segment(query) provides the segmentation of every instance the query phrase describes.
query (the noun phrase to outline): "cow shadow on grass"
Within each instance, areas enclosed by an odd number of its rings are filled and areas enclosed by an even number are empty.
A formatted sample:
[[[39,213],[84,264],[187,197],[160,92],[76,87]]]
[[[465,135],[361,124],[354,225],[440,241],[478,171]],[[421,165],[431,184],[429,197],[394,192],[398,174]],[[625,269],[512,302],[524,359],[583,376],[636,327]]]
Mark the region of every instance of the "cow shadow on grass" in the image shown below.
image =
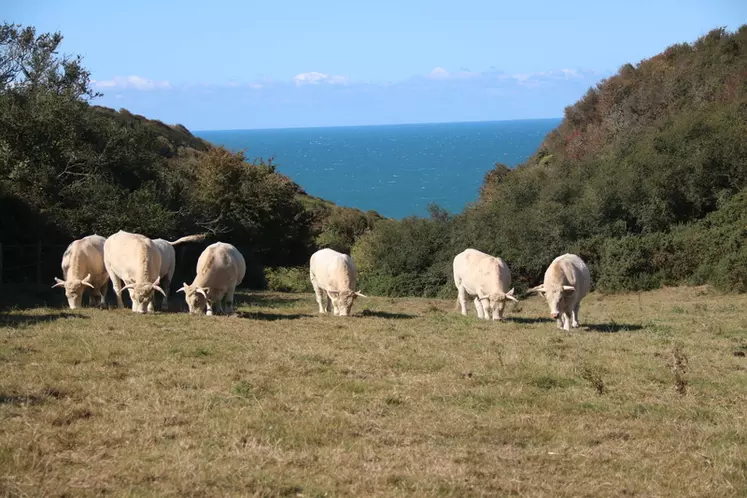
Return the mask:
[[[412,319],[417,317],[417,315],[404,313],[396,313],[381,311],[369,310],[365,309],[361,311],[360,316],[365,317],[374,317],[390,319]]]
[[[46,322],[50,322],[61,319],[76,318],[88,319],[89,317],[75,313],[64,312],[39,314],[12,314],[0,312],[0,327],[8,327],[12,328],[28,326]]]
[[[555,320],[544,317],[532,317],[512,316],[507,316],[505,319],[506,321],[524,324],[551,323],[555,323]]]
[[[611,323],[595,324],[582,324],[580,328],[586,331],[604,333],[608,333],[629,332],[642,330],[644,327],[638,324],[625,324],[610,322]]]
[[[235,306],[242,305],[270,308],[286,308],[293,307],[298,303],[305,300],[301,297],[274,294],[254,293],[243,292],[235,294]]]
[[[244,311],[236,312],[236,316],[240,318],[247,319],[265,321],[292,320],[312,317],[313,315],[301,313],[287,314],[256,311],[252,311],[248,312]]]

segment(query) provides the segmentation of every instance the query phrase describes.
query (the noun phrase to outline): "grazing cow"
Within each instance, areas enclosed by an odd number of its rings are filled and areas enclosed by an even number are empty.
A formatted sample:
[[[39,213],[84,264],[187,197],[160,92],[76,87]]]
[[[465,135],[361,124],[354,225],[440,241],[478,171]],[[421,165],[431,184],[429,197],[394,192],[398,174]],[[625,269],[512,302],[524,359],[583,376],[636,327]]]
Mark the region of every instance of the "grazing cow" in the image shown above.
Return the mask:
[[[583,298],[589,292],[591,281],[589,269],[582,259],[576,255],[566,253],[554,259],[545,272],[543,283],[529,290],[529,292],[537,292],[544,296],[549,306],[551,317],[557,320],[557,327],[569,331],[570,327],[579,328],[578,320],[580,303]]]
[[[241,283],[245,275],[246,267],[244,257],[232,244],[217,242],[207,247],[201,254],[197,262],[197,273],[192,285],[183,282],[183,286],[176,292],[183,292],[191,314],[200,313],[206,308],[208,317],[213,315],[213,306],[218,313],[223,311],[221,302],[225,300],[227,314],[232,312],[235,288]]]
[[[89,304],[103,306],[108,285],[108,276],[104,263],[104,250],[105,238],[94,234],[74,241],[69,245],[63,255],[61,264],[63,279],[55,278],[56,283],[52,287],[64,287],[70,309],[76,309],[82,306],[82,298],[87,286],[92,289],[89,294]]]
[[[324,248],[314,253],[310,259],[310,279],[316,295],[316,299],[319,306],[319,313],[325,313],[330,311],[330,300],[334,310],[334,315],[345,316],[350,315],[351,309],[356,297],[367,297],[361,293],[354,290],[356,286],[357,270],[351,257],[328,248]]]
[[[164,239],[152,239],[160,253],[161,259],[161,265],[159,275],[160,279],[160,287],[164,289],[165,293],[162,303],[161,308],[164,311],[168,310],[168,297],[176,265],[176,258],[175,251],[173,247],[182,243],[200,241],[205,239],[208,234],[200,234],[187,236],[180,238],[175,241],[168,241]]]
[[[474,303],[479,319],[489,320],[491,316],[493,320],[502,320],[506,301],[518,301],[514,296],[514,288],[509,289],[511,281],[511,274],[508,266],[501,258],[492,256],[477,250],[468,248],[454,258],[453,263],[454,281],[458,291],[458,301],[463,315],[467,315],[467,296],[474,296]]]
[[[161,292],[165,297],[166,293],[160,286],[161,254],[154,242],[149,238],[142,235],[119,230],[105,241],[104,256],[105,265],[117,297],[117,303],[120,308],[124,307],[121,295],[123,290],[128,289],[132,302],[132,311],[142,313],[155,311],[154,302],[154,291]]]

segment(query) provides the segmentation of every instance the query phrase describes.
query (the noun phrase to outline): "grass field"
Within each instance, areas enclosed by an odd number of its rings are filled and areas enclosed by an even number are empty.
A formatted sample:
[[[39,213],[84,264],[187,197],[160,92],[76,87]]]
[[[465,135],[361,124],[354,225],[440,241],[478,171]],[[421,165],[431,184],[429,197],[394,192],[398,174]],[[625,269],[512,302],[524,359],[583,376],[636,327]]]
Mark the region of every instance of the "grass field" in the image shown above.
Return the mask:
[[[238,315],[209,317],[172,313],[140,316],[125,310],[32,309],[0,313],[0,493],[13,496],[165,495],[194,496],[668,496],[747,496],[747,295],[719,295],[706,288],[675,288],[647,293],[609,296],[593,293],[581,304],[581,329],[567,333],[556,329],[538,296],[508,307],[506,323],[482,322],[455,313],[453,300],[360,298],[349,318],[318,316],[312,294],[243,294]]]

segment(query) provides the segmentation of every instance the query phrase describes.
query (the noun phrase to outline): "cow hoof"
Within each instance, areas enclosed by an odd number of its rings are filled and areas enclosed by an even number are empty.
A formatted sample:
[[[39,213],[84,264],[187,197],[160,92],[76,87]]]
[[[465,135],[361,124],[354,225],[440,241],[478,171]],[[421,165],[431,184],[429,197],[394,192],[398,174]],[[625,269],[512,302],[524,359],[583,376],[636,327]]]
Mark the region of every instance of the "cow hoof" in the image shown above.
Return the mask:
[[[213,316],[213,312],[210,310],[209,309],[206,313],[207,316]]]

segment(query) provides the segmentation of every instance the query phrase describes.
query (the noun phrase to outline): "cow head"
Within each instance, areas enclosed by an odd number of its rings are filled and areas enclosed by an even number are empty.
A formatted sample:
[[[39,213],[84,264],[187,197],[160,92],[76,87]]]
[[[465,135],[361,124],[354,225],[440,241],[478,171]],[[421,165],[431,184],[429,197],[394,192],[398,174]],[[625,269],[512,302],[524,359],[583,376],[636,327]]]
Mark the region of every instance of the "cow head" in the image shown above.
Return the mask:
[[[575,291],[574,287],[569,285],[551,284],[542,284],[529,290],[530,293],[538,293],[544,297],[548,304],[551,317],[555,319],[559,319],[561,315],[566,308],[565,301],[572,296]]]
[[[90,273],[83,279],[72,279],[65,281],[55,277],[56,282],[51,288],[60,287],[65,287],[65,293],[70,309],[76,309],[81,307],[83,295],[86,287],[94,288],[93,284],[90,283],[91,275]]]
[[[347,291],[328,291],[328,294],[332,301],[335,310],[338,312],[339,316],[349,316],[351,312],[351,309],[356,297],[368,297],[357,291],[345,290]]]
[[[203,313],[204,309],[208,303],[208,289],[195,286],[196,285],[191,286],[184,282],[182,287],[175,292],[185,292],[185,299],[191,314]],[[212,310],[209,310],[208,314],[212,314]]]
[[[518,302],[518,299],[514,295],[514,288],[505,293],[500,291],[493,293],[478,296],[482,302],[483,301],[487,300],[489,304],[489,309],[485,309],[485,314],[492,313],[492,320],[502,320],[504,307],[507,301],[511,301]]]
[[[120,289],[119,294],[126,289],[130,290],[130,294],[133,304],[133,311],[140,313],[146,313],[150,307],[153,307],[154,296],[154,292],[158,291],[166,297],[165,291],[159,286],[160,280],[160,276],[152,283],[146,282],[129,284]]]

